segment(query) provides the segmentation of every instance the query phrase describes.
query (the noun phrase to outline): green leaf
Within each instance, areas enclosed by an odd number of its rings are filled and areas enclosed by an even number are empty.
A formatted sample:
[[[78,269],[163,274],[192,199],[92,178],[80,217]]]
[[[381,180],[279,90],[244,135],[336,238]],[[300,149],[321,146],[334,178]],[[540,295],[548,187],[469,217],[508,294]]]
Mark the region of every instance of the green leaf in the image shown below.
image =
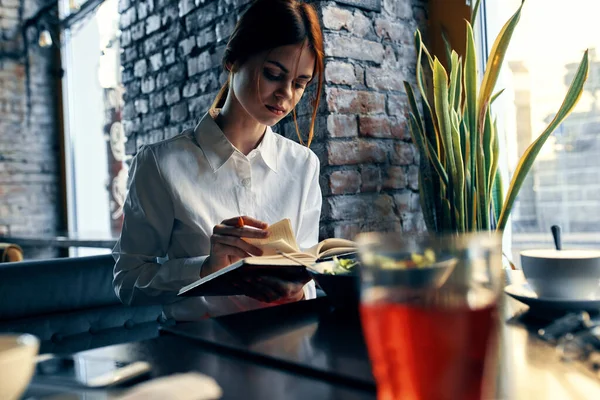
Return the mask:
[[[501,90],[496,93],[491,97],[490,104],[493,104],[496,99],[506,90],[504,89]]]
[[[452,139],[450,115],[450,109],[448,101],[448,78],[444,68],[437,58],[434,59],[434,96],[436,115],[442,141],[445,153],[446,169],[453,178],[456,174],[456,167],[452,149]]]
[[[425,126],[425,135],[431,140],[438,152],[440,148],[439,137],[439,130],[437,126],[437,121],[435,120],[433,111],[428,99],[428,93],[422,65],[422,57],[423,53],[428,51],[421,41],[421,35],[419,29],[415,33],[415,45],[417,52],[416,74],[418,87],[421,94],[424,115],[423,118]]]
[[[586,50],[573,80],[559,110],[554,118],[540,136],[528,147],[519,161],[508,189],[507,197],[502,210],[497,226],[497,230],[503,230],[507,222],[513,204],[527,174],[541,149],[549,136],[571,112],[578,102],[582,94],[584,85],[587,79],[589,67],[588,49]]]
[[[493,181],[492,189],[493,207],[495,221],[499,220],[503,204],[503,180],[499,170],[496,170],[495,177]]]
[[[466,219],[464,203],[465,179],[459,129],[459,120],[458,115],[454,109],[450,109],[451,113],[451,124],[452,144],[453,156],[455,160],[456,169],[456,173],[453,177],[454,202],[456,211],[457,228],[459,232],[465,232],[466,226]]]
[[[479,9],[481,0],[477,0],[472,10],[471,19],[470,18],[471,23],[475,24],[475,20]]]
[[[456,110],[460,105],[455,105],[456,97],[457,86],[459,85],[458,73],[460,69],[459,60],[458,54],[452,50],[450,66],[451,64],[451,71],[450,75],[448,95],[449,107]]]
[[[516,12],[507,22],[503,27],[495,41],[488,59],[479,95],[477,107],[477,128],[479,132],[483,131],[483,127],[485,122],[485,117],[490,100],[491,95],[497,81],[502,63],[515,28],[520,18],[523,2]]]
[[[424,218],[428,231],[433,232],[437,232],[438,226],[437,222],[435,204],[433,201],[436,195],[433,190],[431,179],[427,180],[422,173],[419,173],[418,180],[419,178],[419,192],[421,208],[423,213]]]
[[[472,189],[467,199],[471,211],[475,210],[474,204],[477,200],[475,194],[477,174],[476,173],[476,163],[477,145],[479,138],[476,126],[477,88],[477,65],[476,52],[473,31],[471,25],[467,22],[467,30],[466,55],[464,69],[465,103],[465,110],[464,114],[467,125],[467,137],[465,163],[470,172],[470,186]],[[475,224],[475,220],[472,220],[472,230],[478,229]]]
[[[441,29],[441,33],[443,41],[445,46],[444,45],[446,55],[447,65],[450,66],[452,62],[452,54],[453,52],[452,47],[447,34],[447,30],[442,26]]]

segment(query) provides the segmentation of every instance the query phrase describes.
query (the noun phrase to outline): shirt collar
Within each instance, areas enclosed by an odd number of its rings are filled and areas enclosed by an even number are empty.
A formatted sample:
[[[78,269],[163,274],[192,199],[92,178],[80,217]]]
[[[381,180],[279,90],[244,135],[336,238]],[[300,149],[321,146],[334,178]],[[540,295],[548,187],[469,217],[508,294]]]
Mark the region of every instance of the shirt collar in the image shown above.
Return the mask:
[[[277,139],[276,134],[272,131],[271,127],[267,126],[265,133],[262,140],[257,148],[258,151],[266,165],[274,172],[277,172],[277,147]]]
[[[214,120],[219,111],[215,109],[211,109],[205,114],[196,127],[194,131],[195,138],[205,155],[214,173],[223,166],[236,150],[236,149],[226,137]],[[256,150],[261,156],[266,165],[275,172],[277,172],[277,146],[275,133],[267,126],[264,136]]]

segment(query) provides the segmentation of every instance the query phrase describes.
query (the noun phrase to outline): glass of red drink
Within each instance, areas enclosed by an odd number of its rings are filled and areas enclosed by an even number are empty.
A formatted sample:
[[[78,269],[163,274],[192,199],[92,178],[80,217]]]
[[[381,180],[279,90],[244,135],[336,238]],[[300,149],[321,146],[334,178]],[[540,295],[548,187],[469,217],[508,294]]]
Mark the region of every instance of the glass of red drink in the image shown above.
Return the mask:
[[[469,234],[438,236],[410,236],[397,233],[363,233],[357,238],[361,263],[361,321],[374,375],[377,383],[379,400],[472,400],[493,397],[496,361],[497,334],[499,322],[497,308],[502,283],[501,236],[487,232]]]

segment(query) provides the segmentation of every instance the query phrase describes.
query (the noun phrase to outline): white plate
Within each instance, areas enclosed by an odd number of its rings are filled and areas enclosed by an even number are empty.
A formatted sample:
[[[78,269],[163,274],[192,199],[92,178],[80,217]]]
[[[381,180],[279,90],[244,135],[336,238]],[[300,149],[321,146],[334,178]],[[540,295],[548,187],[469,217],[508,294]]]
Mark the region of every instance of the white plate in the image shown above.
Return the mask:
[[[564,310],[577,310],[579,311],[600,310],[600,298],[588,300],[584,299],[567,299],[539,298],[527,283],[522,283],[520,284],[513,284],[505,287],[505,293],[511,297],[527,305],[531,308],[541,309]]]

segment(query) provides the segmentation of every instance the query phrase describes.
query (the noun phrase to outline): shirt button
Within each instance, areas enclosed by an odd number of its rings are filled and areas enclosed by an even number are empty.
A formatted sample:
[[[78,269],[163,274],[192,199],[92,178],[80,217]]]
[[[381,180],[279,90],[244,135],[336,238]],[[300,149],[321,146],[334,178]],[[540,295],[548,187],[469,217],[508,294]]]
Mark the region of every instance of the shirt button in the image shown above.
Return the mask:
[[[250,182],[251,182],[250,178],[244,178],[241,182],[244,187],[246,187],[250,186]]]

